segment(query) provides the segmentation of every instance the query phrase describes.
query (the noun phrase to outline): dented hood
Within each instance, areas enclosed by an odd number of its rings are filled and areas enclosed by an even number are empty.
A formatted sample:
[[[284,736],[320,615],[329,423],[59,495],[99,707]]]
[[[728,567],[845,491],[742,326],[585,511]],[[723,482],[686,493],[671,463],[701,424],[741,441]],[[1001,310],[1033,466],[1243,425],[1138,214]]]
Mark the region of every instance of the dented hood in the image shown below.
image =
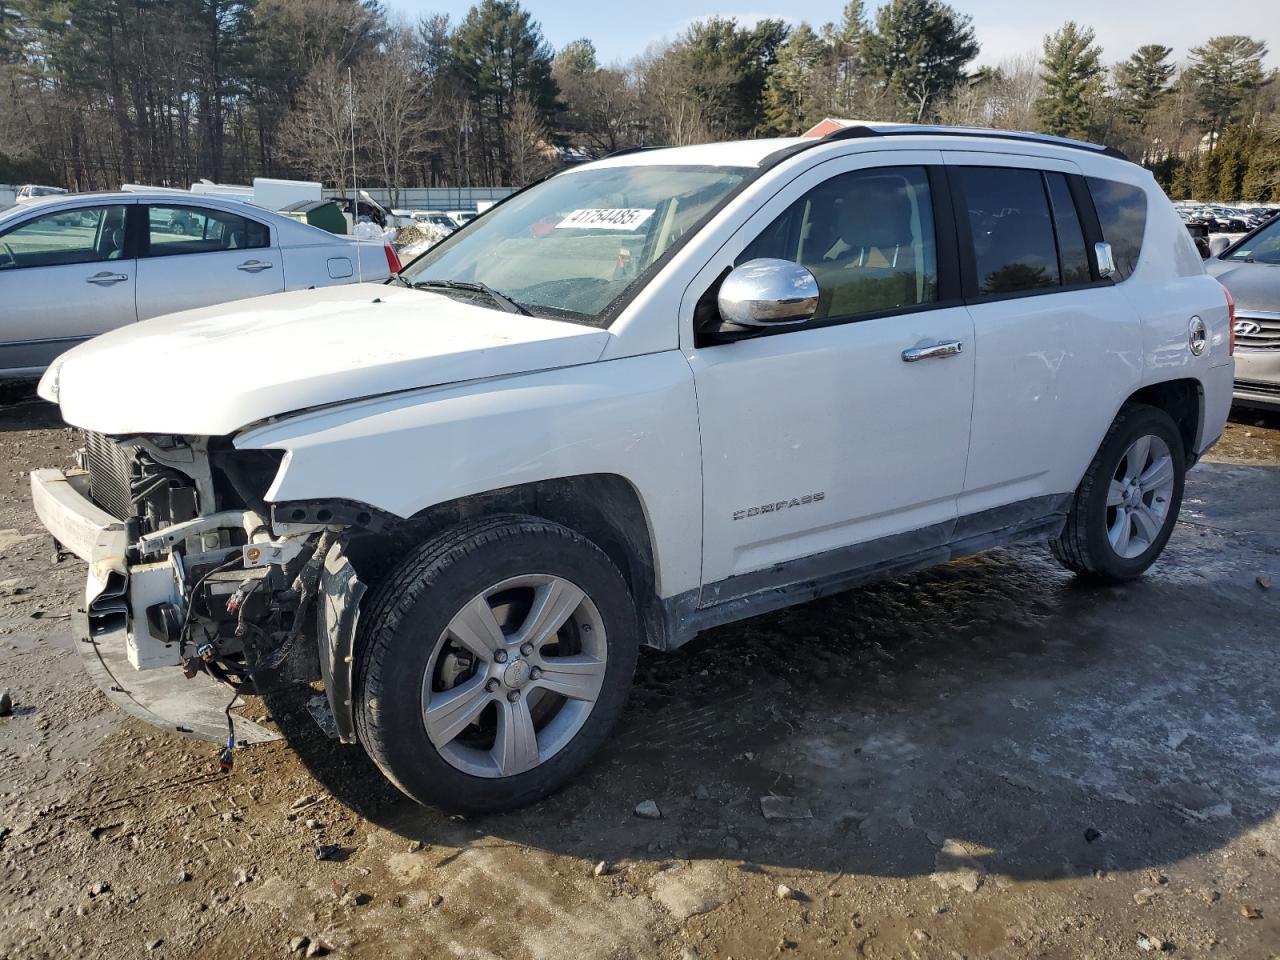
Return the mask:
[[[148,433],[225,435],[254,422],[295,411],[392,392],[592,362],[602,354],[608,332],[580,324],[507,313],[440,294],[392,285],[357,284],[268,296],[164,316],[115,330],[69,350],[55,361],[40,383],[40,396],[60,404],[63,417],[69,424],[107,434]]]

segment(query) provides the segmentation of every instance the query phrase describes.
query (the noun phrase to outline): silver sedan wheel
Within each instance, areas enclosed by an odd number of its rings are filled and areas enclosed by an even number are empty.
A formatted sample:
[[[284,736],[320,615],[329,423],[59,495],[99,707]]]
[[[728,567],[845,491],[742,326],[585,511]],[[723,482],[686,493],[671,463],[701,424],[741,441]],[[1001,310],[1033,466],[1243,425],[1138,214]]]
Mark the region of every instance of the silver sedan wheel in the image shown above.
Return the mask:
[[[468,774],[490,778],[515,776],[546,762],[570,742],[590,716],[605,678],[608,639],[597,607],[580,588],[559,576],[535,574],[500,581],[479,593],[453,616],[437,643],[424,675],[421,695],[423,720],[428,737],[446,762]]]
[[[1133,559],[1145,553],[1158,537],[1167,519],[1175,485],[1174,464],[1170,449],[1164,440],[1153,434],[1136,439],[1122,458],[1108,487],[1106,506],[1107,535],[1112,548],[1123,559]]]

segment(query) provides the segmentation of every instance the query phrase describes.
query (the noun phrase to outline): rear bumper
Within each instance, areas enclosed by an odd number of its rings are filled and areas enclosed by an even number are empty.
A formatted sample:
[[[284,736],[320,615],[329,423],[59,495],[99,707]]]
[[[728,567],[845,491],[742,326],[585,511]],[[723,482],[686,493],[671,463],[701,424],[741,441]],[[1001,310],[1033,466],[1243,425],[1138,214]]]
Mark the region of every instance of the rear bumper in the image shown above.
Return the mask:
[[[1232,398],[1237,405],[1273,410],[1280,410],[1280,383],[1271,384],[1240,380],[1236,380]]]

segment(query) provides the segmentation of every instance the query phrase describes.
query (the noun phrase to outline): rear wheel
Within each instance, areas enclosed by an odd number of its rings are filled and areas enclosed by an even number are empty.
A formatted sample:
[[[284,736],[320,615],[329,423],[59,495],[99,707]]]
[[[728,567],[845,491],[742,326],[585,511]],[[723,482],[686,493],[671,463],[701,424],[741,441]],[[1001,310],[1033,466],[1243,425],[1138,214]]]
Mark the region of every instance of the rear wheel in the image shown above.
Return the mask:
[[[360,740],[384,773],[412,799],[460,812],[477,813],[511,808],[543,797],[565,783],[597,749],[620,714],[634,670],[637,648],[636,617],[627,586],[609,558],[596,545],[563,526],[532,517],[502,516],[473,521],[435,537],[412,552],[384,580],[361,617],[357,728]]]
[[[1125,407],[1117,417],[1078,488],[1062,535],[1050,543],[1054,557],[1070,570],[1105,581],[1118,582],[1141,575],[1158,557],[1171,535],[1180,508],[1186,469],[1182,440],[1175,423],[1163,410],[1145,405],[1134,404]]]

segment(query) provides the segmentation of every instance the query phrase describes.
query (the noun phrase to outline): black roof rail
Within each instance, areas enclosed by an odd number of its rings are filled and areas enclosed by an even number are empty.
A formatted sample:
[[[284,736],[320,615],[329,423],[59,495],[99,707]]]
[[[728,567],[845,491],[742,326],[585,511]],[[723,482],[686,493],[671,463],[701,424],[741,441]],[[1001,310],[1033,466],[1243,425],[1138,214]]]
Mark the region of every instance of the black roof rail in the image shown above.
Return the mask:
[[[853,139],[919,135],[946,136],[966,138],[1006,140],[1029,142],[1080,150],[1128,162],[1129,158],[1122,152],[1112,147],[1051,135],[1024,131],[933,125],[898,124],[879,126],[868,124],[856,124],[844,127],[819,139],[819,143]]]
[[[635,153],[645,151],[668,149],[668,145],[652,145],[648,146],[637,146],[616,150],[604,155],[601,159],[606,159]]]

